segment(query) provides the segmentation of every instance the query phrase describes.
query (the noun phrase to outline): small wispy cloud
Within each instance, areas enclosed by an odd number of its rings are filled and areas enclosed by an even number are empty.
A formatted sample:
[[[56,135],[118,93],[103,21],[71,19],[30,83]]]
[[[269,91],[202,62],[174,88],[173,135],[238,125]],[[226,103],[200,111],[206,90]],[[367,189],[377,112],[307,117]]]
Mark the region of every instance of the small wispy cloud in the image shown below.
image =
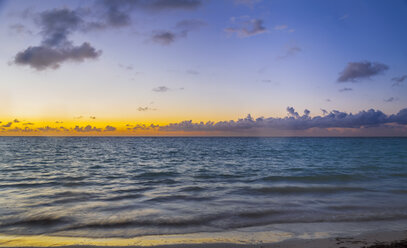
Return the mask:
[[[398,100],[399,99],[394,97],[390,97],[386,99],[384,99],[384,102],[391,103],[389,102],[394,102]]]
[[[170,88],[166,86],[158,86],[160,87],[156,87],[151,90],[155,92],[159,92],[161,93],[170,91],[179,90],[184,90],[184,88],[183,87],[177,88]]]
[[[165,86],[158,86],[160,87],[156,87],[152,89],[152,91],[157,92],[166,92],[170,90],[171,89]]]
[[[277,59],[285,59],[296,55],[301,52],[302,52],[302,48],[300,48],[300,47],[296,45],[294,45],[287,47],[287,48],[284,55],[278,56]]]
[[[344,87],[346,88],[342,88],[337,91],[342,92],[346,92],[353,91],[353,89],[351,88]]]
[[[343,20],[348,19],[350,15],[349,14],[345,14],[338,18],[339,20]]]
[[[407,79],[407,75],[405,75],[398,77],[394,77],[391,79],[394,83],[392,84],[393,88],[394,86],[398,86],[402,85],[403,82]]]
[[[236,18],[232,19],[233,25],[234,23],[233,27],[230,27],[223,30],[226,32],[232,34],[236,34],[238,37],[245,38],[265,33],[267,32],[267,30],[262,19],[249,19],[248,21],[247,17],[243,17],[239,18]]]
[[[288,28],[288,26],[286,25],[276,25],[275,27],[274,25],[274,30],[284,30]]]

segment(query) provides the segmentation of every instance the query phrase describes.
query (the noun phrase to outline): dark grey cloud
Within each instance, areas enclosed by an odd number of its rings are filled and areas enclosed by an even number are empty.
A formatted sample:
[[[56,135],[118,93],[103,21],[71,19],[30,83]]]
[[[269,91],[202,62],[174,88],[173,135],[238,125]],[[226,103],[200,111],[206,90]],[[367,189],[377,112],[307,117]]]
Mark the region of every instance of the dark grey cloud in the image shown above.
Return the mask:
[[[346,88],[342,88],[337,91],[341,92],[345,92],[352,91],[354,90],[352,88],[344,87]]]
[[[154,92],[166,92],[170,90],[171,89],[165,86],[160,86],[152,89]]]
[[[17,119],[14,119],[13,122],[15,123],[19,123],[21,122]]]
[[[77,132],[101,132],[101,129],[99,128],[93,127],[90,125],[88,125],[84,127],[75,126],[75,128],[73,130]]]
[[[287,107],[286,109],[288,113],[288,115],[292,116],[293,117],[299,117],[299,116],[298,112],[295,112],[295,109],[292,107]]]
[[[339,82],[356,82],[359,80],[363,79],[370,78],[373,76],[378,75],[384,72],[390,68],[387,65],[380,63],[364,61],[362,62],[350,62],[340,74],[339,78],[336,80]]]
[[[399,86],[407,79],[407,75],[402,75],[404,76],[396,77],[395,77],[391,79],[394,83],[393,82],[392,86]]]
[[[137,131],[140,130],[151,130],[159,127],[159,125],[152,124],[148,125],[144,124],[137,124],[133,126],[133,125],[128,125],[133,127],[126,128],[129,130]]]
[[[115,127],[108,125],[107,125],[104,130],[106,132],[111,132],[116,131],[116,127]]]
[[[263,23],[263,19],[256,19],[246,20],[238,18],[239,19],[232,19],[232,22],[235,23],[234,27],[230,27],[225,29],[225,32],[233,34],[234,33],[238,36],[243,38],[265,33],[267,30]]]
[[[68,61],[75,62],[82,62],[89,59],[97,59],[101,55],[101,51],[94,48],[88,43],[86,42],[79,46],[68,46],[64,47],[56,48],[45,46],[39,46],[29,47],[23,51],[17,53],[14,59],[14,63],[20,65],[27,65],[33,68],[39,70],[50,69],[55,69],[59,68],[61,64]]]
[[[90,116],[89,118],[94,120],[95,119],[97,118],[94,116]]]
[[[84,22],[77,11],[64,8],[65,9],[55,9],[42,12],[39,17],[39,24],[41,27],[41,33],[43,37],[42,45],[47,46],[56,47],[54,46],[64,45],[64,43],[71,43],[68,41],[68,37],[71,33],[80,29]]]
[[[46,132],[59,132],[60,130],[59,128],[55,128],[47,126],[45,127],[40,127],[36,129],[37,131]],[[36,131],[32,129],[31,129],[31,131]]]
[[[384,99],[384,102],[390,103],[391,102],[397,101],[399,99],[394,97],[390,97],[386,99]]]
[[[158,130],[167,131],[228,131],[235,132],[254,129],[296,130],[306,130],[312,128],[352,128],[373,127],[377,127],[392,123],[396,124],[405,125],[407,124],[407,108],[400,110],[397,114],[387,115],[380,111],[372,109],[365,111],[361,111],[355,114],[334,110],[330,112],[322,109],[324,116],[317,116],[313,117],[309,116],[309,112],[305,110],[305,114],[301,116],[291,107],[287,107],[288,116],[283,118],[262,118],[264,117],[254,119],[249,115],[245,118],[237,120],[214,122],[206,122],[194,123],[190,120],[177,123],[172,123],[164,126],[160,126]]]
[[[11,122],[8,122],[7,124],[2,125],[2,127],[12,127],[10,126],[14,123]]]
[[[92,45],[87,42],[85,42],[78,46],[74,45],[73,42],[68,39],[72,33],[83,29],[85,25],[85,22],[80,15],[80,10],[72,10],[65,8],[61,9],[54,9],[41,12],[38,16],[36,23],[40,26],[42,38],[41,44],[37,46],[31,46],[17,53],[14,58],[14,63],[18,65],[27,65],[37,70],[54,69],[59,68],[62,63],[70,61],[73,62],[83,62],[84,60],[95,59],[101,55],[101,51],[96,50]]]

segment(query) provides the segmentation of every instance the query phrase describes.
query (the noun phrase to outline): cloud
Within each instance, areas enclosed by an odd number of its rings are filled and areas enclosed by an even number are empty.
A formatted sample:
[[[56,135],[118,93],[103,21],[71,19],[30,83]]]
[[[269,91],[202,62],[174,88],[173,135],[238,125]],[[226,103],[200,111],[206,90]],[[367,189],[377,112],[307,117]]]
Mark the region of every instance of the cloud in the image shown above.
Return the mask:
[[[105,132],[109,132],[116,131],[116,127],[115,127],[108,125],[107,125],[104,130]]]
[[[157,43],[164,45],[168,45],[175,41],[177,34],[170,31],[154,31],[153,35],[152,36],[152,40]]]
[[[171,89],[165,86],[160,86],[152,89],[154,92],[166,92],[170,90]]]
[[[91,116],[88,118],[95,120],[97,118],[95,116]]]
[[[80,15],[78,10],[72,10],[65,8],[44,11],[40,13],[37,23],[40,26],[42,39],[41,44],[37,46],[31,46],[17,53],[14,58],[14,63],[18,65],[27,65],[37,70],[54,69],[59,68],[61,64],[68,61],[75,62],[82,62],[85,60],[98,58],[101,54],[101,50],[96,50],[92,45],[87,42],[82,43],[82,45],[75,45],[68,38],[71,33],[84,29],[85,22]]]
[[[338,19],[340,20],[344,20],[349,18],[349,14],[345,14],[343,15]]]
[[[276,30],[284,30],[288,28],[288,26],[286,25],[277,25],[273,28]]]
[[[175,27],[179,30],[181,30],[185,32],[187,32],[200,29],[200,28],[205,26],[208,24],[205,22],[200,20],[194,19],[186,19],[188,20],[183,20],[178,22]]]
[[[64,43],[69,43],[68,36],[73,32],[78,30],[82,26],[84,22],[77,11],[65,8],[61,9],[56,9],[45,11],[40,14],[40,18],[39,23],[41,27],[41,33],[43,37],[42,45],[49,46],[53,47],[61,45]]]
[[[324,100],[327,102],[331,102],[331,99],[328,98]]]
[[[118,66],[123,69],[128,70],[133,70],[133,66],[131,65],[124,65],[119,63]]]
[[[90,125],[88,125],[84,127],[75,126],[75,128],[73,130],[77,132],[101,132],[101,129],[99,128],[93,127]]]
[[[194,75],[199,75],[199,72],[198,71],[189,69],[189,70],[186,71],[187,74]]]
[[[384,102],[390,103],[391,102],[397,101],[398,99],[399,98],[391,97],[387,99],[384,99]]]
[[[2,125],[2,127],[12,127],[10,126],[14,123],[11,122],[8,122],[7,124]]]
[[[403,82],[407,79],[407,75],[403,75],[404,76],[397,77],[393,77],[391,80],[395,82],[391,85],[394,86],[400,86],[402,83]]]
[[[21,122],[17,119],[14,119],[13,122],[15,123],[19,123]]]
[[[62,48],[53,48],[45,46],[41,46],[29,47],[25,50],[21,52],[17,53],[14,59],[14,63],[20,65],[27,65],[35,69],[40,70],[48,69],[49,68],[54,69],[58,69],[62,63],[67,61],[78,62],[82,62],[87,59],[96,59],[101,55],[101,51],[96,51],[89,43],[85,42],[80,46],[69,46]]]
[[[102,10],[102,15],[104,18],[104,22],[100,23],[95,23],[95,26],[100,28],[109,27],[114,27],[118,28],[130,25],[132,21],[131,20],[131,13],[135,10],[148,10],[154,12],[168,11],[177,10],[194,10],[202,5],[202,0],[113,0],[105,0],[100,2],[99,6]]]
[[[256,4],[261,2],[263,0],[234,0],[234,3],[240,5],[245,5],[251,7],[252,7]]]
[[[238,37],[245,38],[261,34],[266,32],[267,30],[263,23],[263,19],[256,19],[246,20],[246,18],[239,18],[237,19],[232,19],[233,22],[236,22],[236,20],[238,20],[236,24],[234,27],[230,27],[225,29],[224,31],[231,34],[235,33]]]
[[[354,90],[351,88],[344,87],[346,88],[342,88],[337,91],[341,92],[345,92],[352,91]]]
[[[61,130],[57,128],[54,128],[47,126],[45,127],[40,127],[36,129],[37,131],[44,132],[58,132]]]
[[[362,62],[350,62],[340,74],[339,78],[336,80],[339,82],[355,82],[359,80],[369,78],[373,76],[378,75],[384,72],[390,68],[387,65],[380,63],[364,61]]]
[[[28,123],[23,123],[23,125],[34,125],[34,123],[30,122],[26,122]]]
[[[32,35],[32,31],[27,28],[27,27],[20,23],[16,23],[18,24],[13,24],[9,26],[10,30],[12,30],[12,32],[19,34],[25,34]]]
[[[283,59],[294,56],[302,51],[303,50],[299,47],[295,45],[291,46],[290,46],[286,49],[286,53],[284,55],[276,57],[278,58],[276,59]]]
[[[245,130],[267,129],[280,130],[306,130],[312,128],[348,128],[377,127],[392,123],[396,124],[405,125],[407,124],[407,108],[400,110],[397,114],[387,115],[380,111],[372,109],[365,111],[361,111],[355,114],[334,110],[328,113],[326,110],[322,110],[324,115],[320,116],[310,117],[308,110],[304,111],[304,115],[300,116],[293,107],[287,107],[288,116],[283,118],[276,118],[272,117],[268,118],[260,118],[254,119],[249,115],[245,118],[236,121],[232,120],[228,121],[212,122],[210,121],[206,122],[194,123],[190,120],[177,123],[172,123],[164,126],[160,126],[158,130],[165,131],[182,131],[186,132],[195,131],[222,131],[239,132]]]
[[[137,110],[141,112],[150,111],[155,111],[156,109],[151,107],[145,106],[147,107],[138,107]]]
[[[182,38],[186,38],[189,33],[189,32],[197,30],[206,25],[206,23],[202,21],[193,19],[189,19],[191,20],[184,20],[177,23],[173,31],[164,30],[156,31],[158,30],[153,31],[151,38],[152,41],[163,45],[168,45],[172,43],[177,39]]]

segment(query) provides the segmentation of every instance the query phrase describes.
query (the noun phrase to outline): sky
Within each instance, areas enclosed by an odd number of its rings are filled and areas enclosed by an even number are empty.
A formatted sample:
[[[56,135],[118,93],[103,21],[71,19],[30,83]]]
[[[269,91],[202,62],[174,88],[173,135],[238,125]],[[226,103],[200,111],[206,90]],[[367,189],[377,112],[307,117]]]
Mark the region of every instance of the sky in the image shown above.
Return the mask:
[[[0,135],[140,135],[259,136],[407,136],[407,1],[345,0],[284,1],[280,0],[149,0],[83,1],[46,0],[42,1],[0,0]]]

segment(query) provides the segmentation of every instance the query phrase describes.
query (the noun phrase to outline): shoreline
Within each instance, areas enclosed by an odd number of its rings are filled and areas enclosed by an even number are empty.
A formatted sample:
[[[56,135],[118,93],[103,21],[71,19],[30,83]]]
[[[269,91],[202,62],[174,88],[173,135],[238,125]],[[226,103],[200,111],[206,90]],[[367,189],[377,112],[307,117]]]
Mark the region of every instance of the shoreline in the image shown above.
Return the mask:
[[[113,239],[95,239],[93,240],[105,241],[106,246],[99,242],[89,242],[89,238],[75,238],[39,235],[35,236],[12,236],[0,235],[0,247],[13,247],[39,248],[44,247],[67,248],[79,247],[88,248],[142,248],[146,247],[151,248],[400,248],[407,247],[407,229],[403,231],[378,231],[365,233],[357,235],[349,235],[333,237],[317,238],[288,238],[282,241],[270,242],[261,242],[253,240],[247,243],[225,242],[217,242],[215,238],[211,240],[207,239],[196,240],[190,243],[176,243],[177,239],[172,239],[167,236],[156,236],[155,239],[160,241],[161,244],[155,244],[150,240],[150,244],[132,239],[127,239],[134,241],[127,243],[119,243],[114,244],[108,241],[116,241]],[[8,236],[9,240],[5,240]]]

